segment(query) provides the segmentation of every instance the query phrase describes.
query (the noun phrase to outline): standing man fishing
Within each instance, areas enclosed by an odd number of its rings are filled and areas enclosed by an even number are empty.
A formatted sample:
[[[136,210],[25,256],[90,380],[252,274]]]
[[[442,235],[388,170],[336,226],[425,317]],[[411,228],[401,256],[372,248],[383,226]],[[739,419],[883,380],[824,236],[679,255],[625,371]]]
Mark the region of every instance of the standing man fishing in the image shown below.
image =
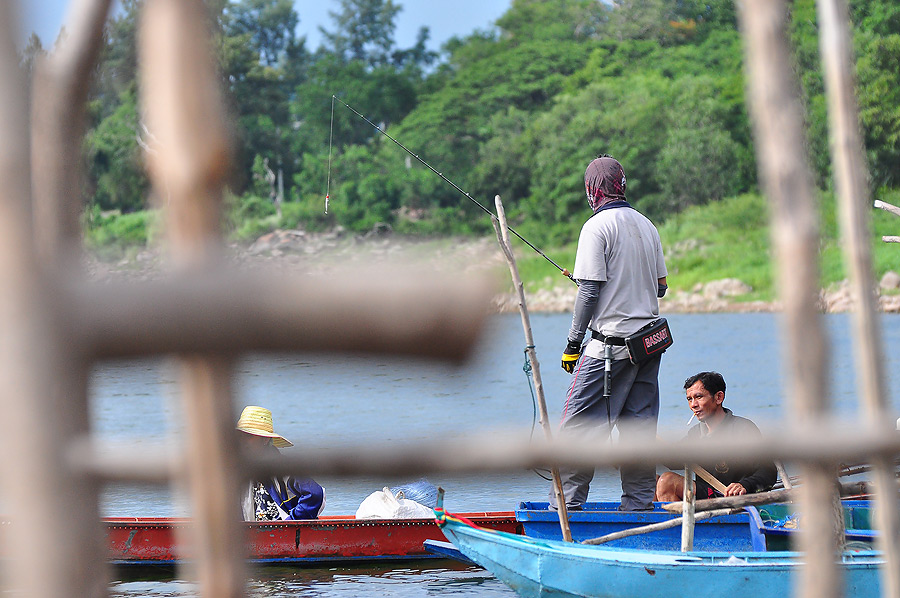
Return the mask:
[[[659,408],[658,374],[661,354],[672,342],[665,319],[660,319],[658,299],[666,293],[666,268],[658,231],[650,220],[632,208],[625,197],[626,179],[621,163],[604,154],[590,163],[585,171],[585,184],[588,203],[593,213],[581,229],[573,274],[579,285],[565,351],[562,357],[562,368],[573,375],[564,409],[561,433],[589,441],[606,441],[615,425],[622,439],[654,441]],[[620,467],[622,494],[619,510],[651,510],[656,481],[654,465]],[[561,469],[560,474],[568,510],[579,510],[586,500],[594,470]],[[581,346],[589,329],[592,337],[586,345]],[[551,508],[556,508],[555,495],[550,491]]]

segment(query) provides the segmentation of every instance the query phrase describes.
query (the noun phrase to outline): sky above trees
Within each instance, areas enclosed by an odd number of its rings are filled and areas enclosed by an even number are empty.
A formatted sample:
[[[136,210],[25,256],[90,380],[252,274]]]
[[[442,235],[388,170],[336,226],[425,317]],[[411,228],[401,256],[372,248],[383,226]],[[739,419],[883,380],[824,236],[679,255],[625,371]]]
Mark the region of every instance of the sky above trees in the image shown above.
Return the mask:
[[[414,46],[419,29],[423,26],[428,27],[430,32],[429,49],[436,50],[452,36],[464,36],[477,29],[486,29],[509,8],[511,0],[455,0],[451,2],[436,2],[432,0],[400,0],[403,9],[396,19],[396,41],[400,47]],[[65,18],[66,12],[72,0],[23,0],[19,2],[23,23],[21,40],[25,40],[31,32],[37,33],[45,47],[52,45]],[[297,34],[307,38],[307,48],[314,50],[322,40],[318,28],[322,26],[329,27],[331,23],[327,12],[338,10],[339,4],[336,0],[294,0],[294,6],[300,17]]]

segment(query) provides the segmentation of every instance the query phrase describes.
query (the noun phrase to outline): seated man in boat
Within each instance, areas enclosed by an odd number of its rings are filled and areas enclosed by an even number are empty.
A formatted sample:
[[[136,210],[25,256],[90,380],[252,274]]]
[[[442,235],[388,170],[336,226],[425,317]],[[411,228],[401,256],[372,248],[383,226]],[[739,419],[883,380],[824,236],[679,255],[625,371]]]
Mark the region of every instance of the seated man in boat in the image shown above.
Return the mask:
[[[688,431],[686,438],[692,439],[701,438],[728,437],[743,435],[760,435],[759,429],[751,420],[737,416],[723,406],[726,387],[723,377],[718,372],[701,372],[687,379],[684,384],[688,405],[699,423]],[[770,490],[776,481],[777,473],[775,464],[771,462],[751,465],[731,465],[722,461],[710,466],[703,465],[725,488],[725,492],[718,492],[697,475],[695,486],[697,500],[723,495],[734,496]],[[683,499],[684,477],[672,472],[665,472],[657,480],[656,499],[662,501],[675,501]]]
[[[300,479],[289,476],[282,476],[259,481],[251,481],[242,493],[242,510],[244,519],[248,521],[299,520],[316,519],[323,509],[325,502],[325,493],[323,487],[311,479]],[[242,413],[236,427],[241,432],[239,436],[242,449],[248,452],[279,453],[278,449],[293,446],[286,438],[274,432],[271,410],[256,406],[246,406]]]

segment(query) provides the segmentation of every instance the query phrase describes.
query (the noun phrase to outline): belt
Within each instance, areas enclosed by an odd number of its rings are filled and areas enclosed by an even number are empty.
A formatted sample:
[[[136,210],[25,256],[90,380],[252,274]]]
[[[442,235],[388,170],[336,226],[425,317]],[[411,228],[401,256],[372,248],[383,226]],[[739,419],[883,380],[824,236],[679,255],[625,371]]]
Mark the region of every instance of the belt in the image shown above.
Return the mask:
[[[590,329],[592,339],[599,340],[607,344],[617,346],[625,346],[625,340],[623,337],[619,337],[605,336],[600,332]]]

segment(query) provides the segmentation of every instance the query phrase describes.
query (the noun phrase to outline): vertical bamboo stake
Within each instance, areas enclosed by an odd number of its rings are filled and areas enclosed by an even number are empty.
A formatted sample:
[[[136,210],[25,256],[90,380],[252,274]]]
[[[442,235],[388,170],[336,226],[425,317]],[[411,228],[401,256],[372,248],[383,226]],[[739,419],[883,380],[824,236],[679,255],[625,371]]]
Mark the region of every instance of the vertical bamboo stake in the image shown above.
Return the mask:
[[[786,35],[786,6],[784,0],[757,0],[738,3],[744,38],[749,85],[749,97],[756,141],[756,150],[761,180],[772,207],[772,232],[778,266],[778,280],[784,307],[788,394],[792,399],[797,420],[801,425],[814,426],[828,413],[825,337],[817,306],[819,288],[818,269],[818,227],[814,188],[806,156],[798,82],[791,70],[791,54]],[[800,538],[807,562],[800,579],[803,596],[810,598],[837,598],[842,592],[841,571],[833,565],[844,540],[839,498],[821,467],[807,466],[803,468],[807,482],[802,485],[805,530]]]
[[[6,426],[0,437],[0,469],[5,505],[12,522],[5,539],[8,548],[2,581],[12,593],[37,598],[98,597],[106,594],[106,576],[103,570],[104,544],[97,510],[96,487],[82,474],[76,474],[67,466],[66,455],[74,436],[82,431],[86,417],[84,396],[69,397],[69,391],[80,393],[85,387],[85,368],[72,354],[74,344],[61,320],[56,295],[35,255],[29,207],[30,189],[29,170],[28,111],[14,43],[15,3],[0,2],[0,129],[0,291],[0,406]],[[63,516],[53,517],[63,505]]]
[[[539,363],[536,354],[531,325],[524,292],[524,286],[521,280],[509,240],[508,228],[504,209],[499,194],[494,199],[499,219],[492,218],[500,246],[506,258],[519,300],[519,309],[525,336],[528,357],[532,365],[533,374],[542,428],[548,441],[552,439],[552,434],[543,389]],[[551,470],[554,492],[556,497],[561,530],[564,541],[573,542],[568,520],[567,508],[558,466],[553,466]]]
[[[140,42],[145,113],[148,126],[157,143],[148,156],[149,169],[158,193],[168,192],[167,231],[174,265],[185,271],[196,270],[213,262],[219,253],[221,187],[230,162],[224,110],[211,51],[206,10],[201,0],[157,0],[145,4]],[[188,485],[194,516],[192,535],[195,564],[203,595],[229,598],[245,594],[245,545],[239,507],[240,466],[234,429],[231,384],[231,363],[227,358],[192,356],[181,360],[182,380],[187,426]]]
[[[689,552],[693,550],[694,531],[695,519],[695,493],[692,481],[692,471],[690,467],[686,466],[684,472],[684,485],[682,507],[682,517],[681,552]]]
[[[860,400],[869,426],[892,428],[881,352],[882,348],[876,301],[873,290],[875,286],[870,245],[872,233],[868,216],[868,185],[863,146],[859,130],[847,5],[843,0],[817,0],[820,31],[820,50],[822,54],[829,111],[831,151],[840,210],[840,220],[845,260],[849,272],[855,308],[853,312],[855,350]],[[876,494],[876,522],[881,531],[879,542],[885,554],[884,581],[887,596],[900,597],[900,516],[896,507],[896,486],[893,459],[881,457],[872,461]]]
[[[77,259],[81,250],[82,176],[82,140],[85,124],[85,110],[93,69],[103,41],[103,28],[112,0],[73,0],[67,15],[65,33],[52,53],[37,61],[33,80],[32,151],[35,238],[40,258],[46,263]]]

